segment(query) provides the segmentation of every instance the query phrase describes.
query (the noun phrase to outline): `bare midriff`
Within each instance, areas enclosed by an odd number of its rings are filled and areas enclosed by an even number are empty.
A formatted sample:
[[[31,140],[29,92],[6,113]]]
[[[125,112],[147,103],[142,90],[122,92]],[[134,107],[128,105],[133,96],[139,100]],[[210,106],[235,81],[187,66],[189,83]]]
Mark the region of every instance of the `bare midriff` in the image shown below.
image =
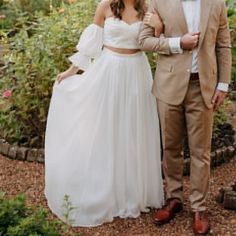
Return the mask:
[[[128,49],[116,48],[104,45],[104,47],[114,52],[122,54],[134,54],[140,51],[140,49]]]

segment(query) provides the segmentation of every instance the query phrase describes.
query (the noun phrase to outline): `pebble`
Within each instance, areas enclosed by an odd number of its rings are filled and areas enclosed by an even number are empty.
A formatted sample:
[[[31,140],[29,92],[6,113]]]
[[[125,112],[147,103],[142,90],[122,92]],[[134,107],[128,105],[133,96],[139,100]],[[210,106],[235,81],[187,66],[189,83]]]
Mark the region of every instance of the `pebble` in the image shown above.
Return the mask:
[[[173,220],[169,224],[161,226],[156,226],[153,222],[152,216],[155,210],[153,209],[148,213],[143,214],[136,219],[125,219],[115,218],[112,223],[108,223],[98,227],[92,228],[84,228],[76,227],[70,229],[70,236],[74,233],[78,232],[83,236],[194,236],[191,225],[192,225],[191,211],[190,211],[188,198],[189,188],[189,177],[185,176],[184,179],[184,210]],[[44,191],[44,165],[40,163],[32,163],[7,159],[6,157],[0,156],[0,191],[5,192],[7,196],[11,197],[21,192],[25,192],[27,197],[28,204],[33,204],[37,206],[47,206],[43,191]],[[228,162],[212,170],[211,177],[211,184],[207,202],[209,209],[211,224],[211,230],[209,235],[216,236],[236,236],[236,211],[230,211],[226,210],[219,204],[215,200],[217,194],[220,188],[229,186],[231,183],[235,182],[236,176],[236,157]],[[50,213],[50,218],[56,219],[54,215]]]

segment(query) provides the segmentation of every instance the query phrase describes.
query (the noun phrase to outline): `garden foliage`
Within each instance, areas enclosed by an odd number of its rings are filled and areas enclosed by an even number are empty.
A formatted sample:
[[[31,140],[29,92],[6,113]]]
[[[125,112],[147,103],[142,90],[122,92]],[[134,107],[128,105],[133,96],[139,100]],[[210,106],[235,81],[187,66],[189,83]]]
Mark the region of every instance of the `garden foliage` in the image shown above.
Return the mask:
[[[230,25],[231,30],[232,44],[232,51],[233,59],[232,76],[232,82],[231,86],[233,90],[236,90],[236,1],[234,0],[235,1],[230,0],[232,1],[227,1],[228,3],[228,14]]]
[[[0,94],[4,94],[0,99],[0,137],[2,137],[11,143],[32,147],[43,147],[47,115],[52,88],[55,77],[60,72],[65,70],[69,65],[67,57],[74,53],[76,45],[82,32],[87,25],[91,23],[95,8],[98,1],[94,0],[37,0],[33,1],[29,0],[0,0],[0,15],[6,12],[6,19],[0,22],[0,44],[5,45],[5,54],[3,62],[0,60]],[[236,8],[234,0],[228,0],[227,3],[229,7],[228,13],[232,32],[232,41],[234,57],[236,59],[236,35],[235,31],[236,27]],[[157,54],[149,54],[149,60],[153,70],[155,69]],[[236,61],[234,58],[234,67],[232,71],[233,78],[232,87],[236,90]],[[215,122],[222,119],[218,115]]]
[[[21,194],[12,199],[5,198],[3,193],[0,193],[0,236],[56,236],[60,235],[58,231],[57,227],[59,223],[55,221],[48,221],[47,216],[47,211],[44,209],[36,209],[26,206],[25,196]]]
[[[71,1],[69,0],[17,0],[0,0],[0,15],[5,14],[7,17],[4,21],[0,21],[0,27],[1,29],[5,29],[14,30],[20,26],[18,20],[20,15],[21,16],[26,16],[30,18],[30,19],[34,19],[36,12],[40,12],[45,15],[49,15],[53,8],[57,8],[63,3],[67,4]]]
[[[13,37],[9,38],[5,38],[9,49],[4,58],[4,66],[2,70],[0,81],[0,91],[8,90],[12,90],[12,96],[7,98],[1,98],[0,103],[1,112],[0,113],[0,135],[12,143],[16,143],[33,147],[42,147],[44,142],[44,136],[47,113],[52,89],[53,81],[58,73],[66,69],[69,65],[67,57],[73,53],[82,31],[92,20],[92,16],[94,12],[95,2],[86,0],[69,5],[63,4],[60,9],[53,9],[49,17],[41,13],[36,13],[33,23],[28,17],[21,17],[22,27],[20,31]]]

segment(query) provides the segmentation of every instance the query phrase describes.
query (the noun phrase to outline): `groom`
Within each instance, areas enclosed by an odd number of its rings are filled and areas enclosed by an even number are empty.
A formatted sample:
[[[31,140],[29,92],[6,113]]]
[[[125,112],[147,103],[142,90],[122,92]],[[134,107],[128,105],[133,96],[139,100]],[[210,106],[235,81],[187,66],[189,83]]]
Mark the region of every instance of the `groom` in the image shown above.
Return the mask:
[[[186,127],[191,157],[190,192],[190,202],[193,215],[193,229],[196,234],[205,235],[210,228],[206,210],[206,198],[209,187],[210,169],[210,155],[213,120],[213,113],[222,104],[230,83],[231,65],[231,54],[230,37],[227,20],[225,0],[152,0],[150,10],[157,13],[162,20],[164,27],[163,34],[157,39],[153,28],[144,24],[140,34],[139,41],[142,50],[157,52],[161,55],[158,61],[153,88],[153,94],[157,97],[162,133],[163,151],[164,155],[163,166],[166,183],[166,205],[155,214],[155,221],[160,224],[169,222],[183,207],[183,188],[182,184],[183,160],[181,155],[183,134]]]

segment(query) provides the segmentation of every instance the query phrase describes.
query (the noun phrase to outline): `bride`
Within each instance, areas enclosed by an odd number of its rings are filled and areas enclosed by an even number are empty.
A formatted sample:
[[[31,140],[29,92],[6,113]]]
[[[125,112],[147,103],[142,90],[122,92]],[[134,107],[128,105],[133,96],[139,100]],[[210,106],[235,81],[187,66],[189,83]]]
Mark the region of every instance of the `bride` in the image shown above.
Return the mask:
[[[74,226],[95,226],[112,221],[114,217],[138,217],[141,212],[147,212],[149,207],[160,208],[163,204],[163,192],[160,155],[160,137],[157,110],[155,98],[151,93],[152,81],[152,76],[149,64],[145,54],[138,49],[138,35],[145,12],[145,0],[103,0],[98,6],[95,14],[94,23],[88,26],[83,33],[77,46],[78,52],[69,58],[72,63],[71,67],[63,73],[59,74],[53,88],[53,92],[47,122],[45,148],[46,182],[45,193],[50,209],[62,220],[70,223]],[[160,32],[162,28],[158,17],[153,16],[157,23],[156,32]],[[79,70],[86,71],[81,75],[76,74]]]

